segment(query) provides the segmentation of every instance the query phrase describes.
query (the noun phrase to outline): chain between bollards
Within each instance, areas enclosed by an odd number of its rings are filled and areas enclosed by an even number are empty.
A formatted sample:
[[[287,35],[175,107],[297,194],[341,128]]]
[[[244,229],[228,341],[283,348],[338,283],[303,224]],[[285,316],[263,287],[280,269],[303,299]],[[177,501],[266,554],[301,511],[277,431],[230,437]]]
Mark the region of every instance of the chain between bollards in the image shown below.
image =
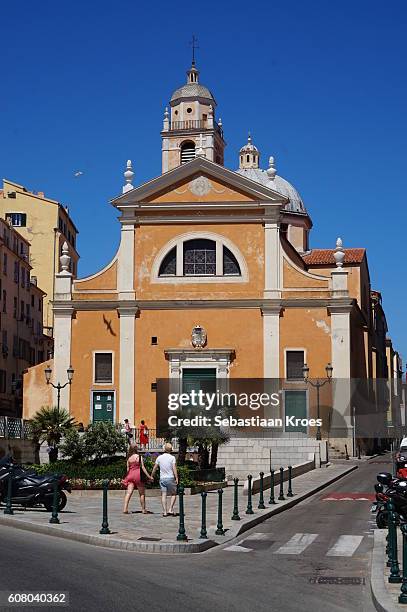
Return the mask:
[[[206,518],[206,508],[207,492],[203,491],[205,492],[201,492],[201,504],[202,508],[201,519],[201,525],[200,536],[198,536],[202,539],[207,539]]]
[[[276,504],[274,490],[275,483],[274,470],[271,470],[270,473],[270,493],[269,504]]]
[[[390,501],[388,504],[389,528],[389,537],[391,545],[390,547],[391,553],[391,560],[390,575],[388,579],[389,583],[393,584],[402,582],[402,578],[401,578],[398,560],[397,533],[397,521],[396,514],[394,511],[394,504]]]
[[[283,474],[284,468],[282,467],[280,467],[280,481],[279,486],[280,484],[279,491],[279,495],[278,500],[281,501],[285,500],[283,488]]]
[[[12,476],[13,468],[11,465],[9,476],[8,474],[7,483],[7,489],[6,506],[4,510],[4,514],[7,515],[13,515],[14,513],[12,509]]]
[[[407,523],[403,523],[401,526],[402,538],[403,545],[402,552],[402,583],[400,591],[401,591],[398,600],[400,604],[407,604]]]
[[[216,535],[225,535],[225,531],[223,527],[222,516],[222,503],[223,489],[218,489],[218,511],[217,528],[215,532]]]
[[[108,492],[109,480],[103,480],[103,511],[102,524],[99,533],[103,535],[107,535],[111,533],[109,528],[108,519]]]
[[[59,524],[60,522],[58,517],[59,499],[59,484],[57,480],[55,480],[53,484],[53,496],[52,511],[52,515],[49,521],[49,523],[54,524]]]
[[[259,474],[260,478],[260,496],[259,498],[258,509],[265,509],[264,498],[264,472],[260,472]]]
[[[184,488],[181,484],[179,487],[179,529],[177,537],[177,541],[187,541],[187,537],[185,529],[185,525],[184,502]]]
[[[231,519],[232,520],[241,520],[239,515],[238,506],[238,486],[239,478],[235,478],[233,479],[234,485],[234,500],[233,513]]]
[[[292,484],[292,467],[290,464],[288,467],[288,486],[287,497],[293,497]]]
[[[250,515],[255,513],[254,512],[252,506],[252,476],[250,473],[247,477],[248,483],[248,499],[246,513]]]

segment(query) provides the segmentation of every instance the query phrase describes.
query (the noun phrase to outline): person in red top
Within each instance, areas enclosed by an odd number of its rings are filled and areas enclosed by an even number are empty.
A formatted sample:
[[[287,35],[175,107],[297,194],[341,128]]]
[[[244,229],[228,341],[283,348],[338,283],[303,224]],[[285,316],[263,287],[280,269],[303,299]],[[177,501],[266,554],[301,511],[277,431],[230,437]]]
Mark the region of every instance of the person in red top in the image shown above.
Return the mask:
[[[144,420],[141,420],[141,423],[139,428],[140,438],[140,445],[143,449],[148,447],[149,438],[148,436],[149,432]]]
[[[135,444],[131,444],[128,451],[127,470],[127,475],[122,481],[123,486],[127,487],[124,503],[123,513],[128,514],[129,502],[135,488],[139,489],[140,503],[143,514],[147,514],[145,503],[145,483],[143,482],[142,471],[145,475],[144,480],[148,479],[152,482],[152,478],[144,466],[143,458],[138,452],[137,446]]]

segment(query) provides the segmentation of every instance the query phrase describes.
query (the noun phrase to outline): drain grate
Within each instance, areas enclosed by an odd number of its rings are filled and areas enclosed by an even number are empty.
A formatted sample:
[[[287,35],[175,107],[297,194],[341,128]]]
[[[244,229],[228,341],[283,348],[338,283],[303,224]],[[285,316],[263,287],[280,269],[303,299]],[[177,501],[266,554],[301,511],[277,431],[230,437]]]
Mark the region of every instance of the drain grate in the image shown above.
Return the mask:
[[[145,541],[149,541],[154,542],[161,541],[161,538],[157,538],[151,537],[141,536],[143,537],[139,537],[138,540]]]

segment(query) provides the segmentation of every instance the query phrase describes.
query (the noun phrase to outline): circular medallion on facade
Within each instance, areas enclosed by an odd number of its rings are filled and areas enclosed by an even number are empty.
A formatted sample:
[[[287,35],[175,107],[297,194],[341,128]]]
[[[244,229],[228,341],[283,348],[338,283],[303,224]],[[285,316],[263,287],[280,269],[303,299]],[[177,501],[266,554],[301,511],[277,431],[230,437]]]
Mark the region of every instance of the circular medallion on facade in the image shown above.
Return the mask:
[[[206,344],[207,338],[207,334],[205,329],[199,325],[196,325],[193,329],[191,335],[191,342],[193,347],[196,348],[203,348]]]
[[[200,176],[192,181],[189,185],[189,189],[194,195],[201,196],[206,195],[211,190],[212,186],[210,182],[206,177]]]

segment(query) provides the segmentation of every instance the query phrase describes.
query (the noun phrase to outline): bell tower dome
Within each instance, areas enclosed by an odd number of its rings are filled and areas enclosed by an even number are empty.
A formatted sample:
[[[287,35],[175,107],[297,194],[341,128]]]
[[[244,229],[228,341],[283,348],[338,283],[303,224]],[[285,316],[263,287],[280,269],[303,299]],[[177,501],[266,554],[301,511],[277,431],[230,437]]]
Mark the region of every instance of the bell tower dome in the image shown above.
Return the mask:
[[[221,119],[215,120],[216,101],[210,90],[199,82],[199,73],[193,58],[191,66],[187,73],[187,82],[173,92],[170,102],[170,111],[167,107],[164,113],[163,128],[161,132],[162,140],[162,172],[164,173],[182,164],[189,162],[197,156],[202,156],[221,165],[224,163],[224,149],[226,145],[224,139]]]

